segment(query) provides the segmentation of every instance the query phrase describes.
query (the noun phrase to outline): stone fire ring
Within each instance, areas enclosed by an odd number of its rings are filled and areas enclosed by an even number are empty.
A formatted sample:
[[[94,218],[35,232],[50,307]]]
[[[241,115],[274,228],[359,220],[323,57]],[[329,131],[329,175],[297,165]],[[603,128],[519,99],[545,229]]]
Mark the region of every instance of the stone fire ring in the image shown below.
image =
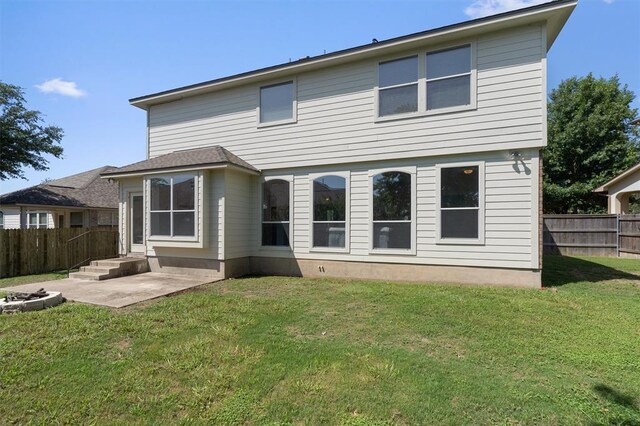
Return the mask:
[[[36,311],[56,306],[62,303],[64,300],[61,293],[52,291],[47,293],[47,296],[37,299],[25,301],[17,301],[7,302],[6,298],[0,299],[0,313],[8,313],[23,312]]]

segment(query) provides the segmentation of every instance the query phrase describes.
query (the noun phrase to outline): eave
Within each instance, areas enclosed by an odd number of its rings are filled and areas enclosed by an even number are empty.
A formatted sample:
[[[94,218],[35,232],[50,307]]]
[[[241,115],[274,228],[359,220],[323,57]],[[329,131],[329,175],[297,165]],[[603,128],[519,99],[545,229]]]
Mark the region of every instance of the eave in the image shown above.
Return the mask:
[[[179,100],[184,98],[217,91],[247,84],[288,77],[297,74],[356,61],[364,60],[431,45],[450,42],[459,39],[476,37],[480,34],[522,26],[545,22],[547,31],[547,51],[551,46],[577,4],[577,0],[558,0],[552,2],[455,24],[404,36],[308,58],[191,85],[130,99],[130,104],[145,110],[154,105]]]

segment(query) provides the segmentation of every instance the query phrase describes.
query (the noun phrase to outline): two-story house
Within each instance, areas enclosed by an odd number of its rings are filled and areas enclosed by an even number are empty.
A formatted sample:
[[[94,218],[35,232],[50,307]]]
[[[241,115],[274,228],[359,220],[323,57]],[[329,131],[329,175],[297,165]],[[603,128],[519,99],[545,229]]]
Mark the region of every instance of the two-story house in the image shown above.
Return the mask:
[[[132,99],[131,104],[147,111],[149,159],[102,174],[120,183],[120,225],[124,254],[142,254],[148,258],[151,270],[195,274],[215,278],[254,274],[275,274],[364,278],[432,282],[484,283],[536,287],[541,286],[541,149],[546,145],[546,55],[576,5],[576,0],[562,0],[283,64]]]

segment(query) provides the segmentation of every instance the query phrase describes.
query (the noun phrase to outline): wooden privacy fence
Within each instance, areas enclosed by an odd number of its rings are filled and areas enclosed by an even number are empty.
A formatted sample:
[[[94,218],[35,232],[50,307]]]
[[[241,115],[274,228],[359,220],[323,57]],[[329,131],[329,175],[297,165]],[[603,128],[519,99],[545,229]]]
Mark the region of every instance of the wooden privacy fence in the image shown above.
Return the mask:
[[[545,215],[543,225],[543,241],[545,254],[605,256],[640,255],[640,215],[597,215]]]
[[[119,240],[118,230],[91,228],[63,228],[59,229],[18,229],[0,230],[0,277],[7,277],[41,273],[64,269],[82,262],[87,259],[93,260],[117,257]]]

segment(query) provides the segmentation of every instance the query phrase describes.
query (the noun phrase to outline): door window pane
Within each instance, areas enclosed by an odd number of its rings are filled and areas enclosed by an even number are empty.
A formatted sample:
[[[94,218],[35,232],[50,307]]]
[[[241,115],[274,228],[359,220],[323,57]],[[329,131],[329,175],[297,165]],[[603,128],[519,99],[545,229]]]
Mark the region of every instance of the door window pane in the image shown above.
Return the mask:
[[[143,235],[143,196],[133,196],[132,199],[132,244],[144,244]]]
[[[294,87],[293,81],[285,83],[260,88],[260,122],[264,123],[292,119],[293,115]]]

